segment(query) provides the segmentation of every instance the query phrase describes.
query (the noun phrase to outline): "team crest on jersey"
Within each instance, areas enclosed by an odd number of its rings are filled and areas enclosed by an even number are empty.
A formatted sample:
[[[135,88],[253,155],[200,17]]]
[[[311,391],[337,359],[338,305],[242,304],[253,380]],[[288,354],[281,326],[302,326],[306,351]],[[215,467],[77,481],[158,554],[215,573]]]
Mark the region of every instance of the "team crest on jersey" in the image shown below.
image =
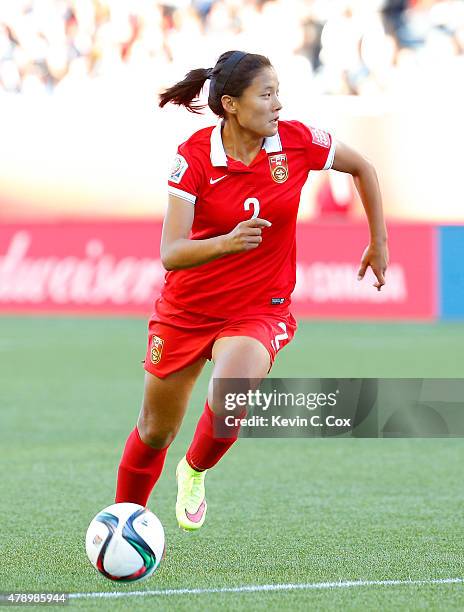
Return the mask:
[[[172,182],[179,184],[184,174],[188,167],[188,164],[185,158],[181,154],[176,154],[170,174],[169,179]]]
[[[330,148],[330,138],[327,132],[323,130],[316,128],[310,127],[312,138],[312,143],[326,148]]]
[[[269,163],[270,167],[271,175],[274,181],[278,183],[282,183],[286,181],[289,173],[288,168],[287,158],[286,154],[279,154],[275,155],[269,156]]]
[[[164,340],[158,336],[154,335],[151,342],[151,362],[155,365],[159,363],[161,359],[164,342]]]

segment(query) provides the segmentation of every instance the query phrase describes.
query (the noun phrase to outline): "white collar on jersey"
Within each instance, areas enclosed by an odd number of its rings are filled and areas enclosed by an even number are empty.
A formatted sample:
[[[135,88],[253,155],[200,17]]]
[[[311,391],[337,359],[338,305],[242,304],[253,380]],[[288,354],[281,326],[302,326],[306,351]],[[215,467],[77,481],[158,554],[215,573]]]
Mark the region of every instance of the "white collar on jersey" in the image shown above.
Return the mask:
[[[211,151],[210,156],[212,165],[216,167],[219,166],[227,166],[227,159],[222,140],[221,132],[222,118],[212,131],[210,140],[211,144]],[[282,147],[278,131],[277,134],[273,136],[264,138],[263,148],[269,153],[279,152],[282,151]]]

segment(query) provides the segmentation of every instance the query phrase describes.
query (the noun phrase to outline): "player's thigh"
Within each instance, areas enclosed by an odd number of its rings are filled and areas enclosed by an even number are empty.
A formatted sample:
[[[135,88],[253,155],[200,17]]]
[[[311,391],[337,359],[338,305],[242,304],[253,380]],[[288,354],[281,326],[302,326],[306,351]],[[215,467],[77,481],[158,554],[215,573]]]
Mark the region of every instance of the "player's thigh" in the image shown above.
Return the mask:
[[[201,358],[192,364],[163,378],[159,378],[148,372],[145,373],[144,396],[138,422],[138,428],[142,439],[148,443],[154,442],[154,438],[158,438],[158,443],[164,434],[166,438],[173,438],[181,424],[195,383],[202,370],[207,359]]]
[[[222,336],[214,343],[212,351],[212,356],[214,364],[213,376],[224,378],[245,378],[264,377],[269,370],[270,362],[270,356],[268,351],[264,345],[258,339],[248,336]]]
[[[270,356],[268,351],[264,345],[258,340],[254,338],[246,336],[225,336],[218,339],[214,344],[212,354],[214,366],[208,389],[208,402],[214,411],[216,407],[215,405],[217,397],[214,396],[214,379],[220,379],[231,378],[244,380],[246,387],[250,379],[253,381],[252,388],[258,386],[260,381],[265,377],[270,367]]]

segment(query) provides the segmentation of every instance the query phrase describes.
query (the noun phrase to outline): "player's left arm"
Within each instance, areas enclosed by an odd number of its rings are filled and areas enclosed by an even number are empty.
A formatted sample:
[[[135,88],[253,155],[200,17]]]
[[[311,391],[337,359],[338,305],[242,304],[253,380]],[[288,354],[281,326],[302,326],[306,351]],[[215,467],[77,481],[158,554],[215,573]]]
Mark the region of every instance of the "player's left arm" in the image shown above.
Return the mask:
[[[351,174],[365,210],[370,230],[370,242],[363,253],[358,274],[358,281],[363,278],[369,265],[376,276],[377,282],[373,285],[380,291],[385,282],[385,274],[388,264],[389,258],[387,240],[387,231],[383,213],[382,202],[377,173],[371,162],[356,151],[342,142],[337,141],[335,155],[332,169]]]

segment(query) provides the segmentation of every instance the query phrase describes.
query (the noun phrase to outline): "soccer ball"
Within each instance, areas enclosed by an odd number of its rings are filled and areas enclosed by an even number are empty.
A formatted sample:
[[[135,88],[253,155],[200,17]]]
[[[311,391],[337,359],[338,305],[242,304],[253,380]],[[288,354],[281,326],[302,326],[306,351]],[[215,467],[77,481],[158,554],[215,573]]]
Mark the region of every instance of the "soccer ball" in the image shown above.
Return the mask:
[[[159,565],[164,555],[165,549],[165,539],[163,526],[157,517],[148,509],[140,505],[132,503],[119,503],[108,506],[98,513],[89,525],[86,536],[86,553],[93,566],[104,576],[109,579],[120,582],[133,582],[145,579],[152,575]]]

